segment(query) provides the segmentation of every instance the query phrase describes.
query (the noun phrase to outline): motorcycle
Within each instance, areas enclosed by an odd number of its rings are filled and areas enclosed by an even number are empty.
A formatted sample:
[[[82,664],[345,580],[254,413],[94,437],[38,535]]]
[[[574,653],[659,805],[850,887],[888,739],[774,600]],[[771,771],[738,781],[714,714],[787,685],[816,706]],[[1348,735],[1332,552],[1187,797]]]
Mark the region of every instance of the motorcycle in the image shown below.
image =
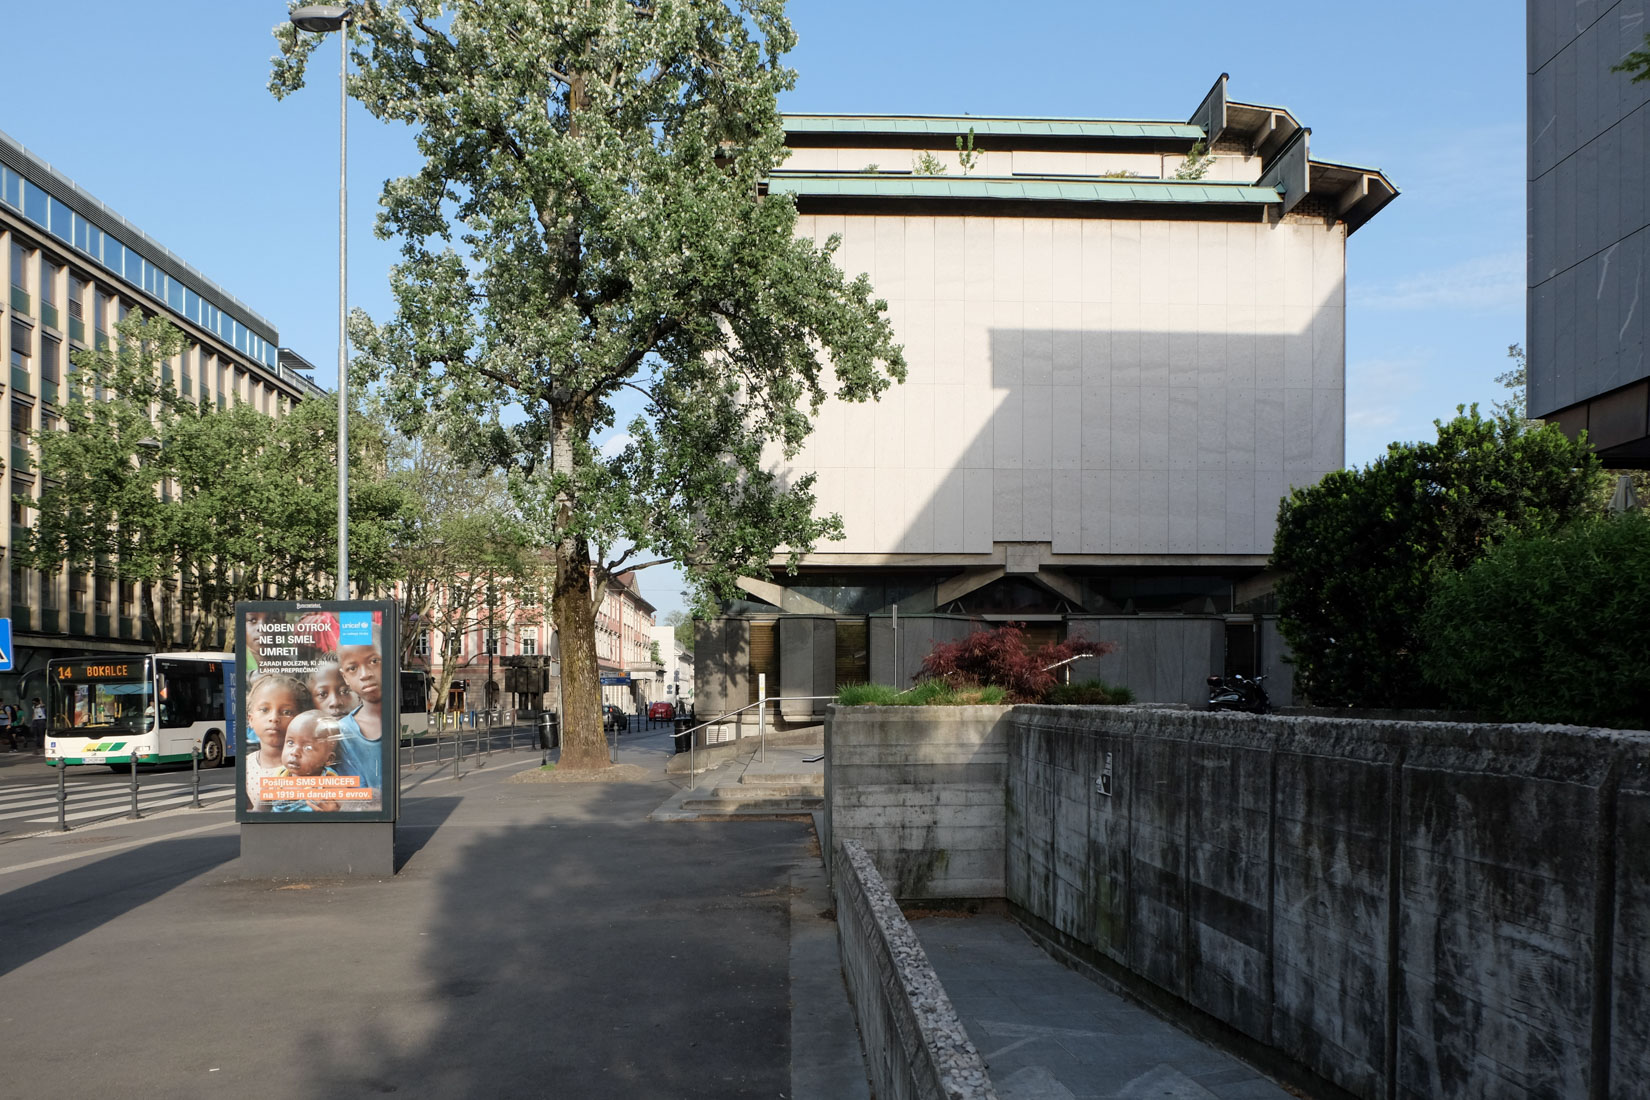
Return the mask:
[[[1207,677],[1209,692],[1208,706],[1211,711],[1235,711],[1259,714],[1266,714],[1270,708],[1270,702],[1263,685],[1264,675],[1252,678],[1234,673],[1229,679],[1215,674]]]

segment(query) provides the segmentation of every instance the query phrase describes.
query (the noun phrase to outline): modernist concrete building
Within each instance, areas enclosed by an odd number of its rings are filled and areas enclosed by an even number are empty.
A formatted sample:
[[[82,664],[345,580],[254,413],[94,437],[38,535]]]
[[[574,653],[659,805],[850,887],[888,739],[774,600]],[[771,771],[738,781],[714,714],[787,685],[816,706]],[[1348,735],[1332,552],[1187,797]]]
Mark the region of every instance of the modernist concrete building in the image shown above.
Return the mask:
[[[1267,564],[1279,498],[1343,465],[1346,241],[1397,194],[1380,171],[1313,158],[1309,133],[1287,109],[1229,101],[1224,74],[1187,121],[787,115],[791,156],[767,188],[796,196],[803,235],[841,238],[837,261],[848,274],[868,273],[905,347],[910,377],[873,405],[828,404],[794,469],[817,471],[820,509],[842,515],[847,537],[805,557],[799,575],[752,578],[725,618],[703,625],[696,669],[701,715],[745,703],[761,670],[788,695],[819,695],[848,680],[908,683],[933,641],[993,620],[1023,621],[1038,639],[1079,634],[1121,642],[1122,650],[1084,673],[1130,684],[1143,700],[1201,700],[1205,675],[1226,668],[1282,670],[1264,620]],[[956,146],[973,138],[972,168]],[[786,708],[804,717],[817,703]]]
[[[1527,411],[1530,416],[1555,421],[1572,437],[1584,429],[1608,468],[1650,468],[1650,359],[1646,358],[1647,255],[1650,251],[1650,194],[1645,187],[1650,160],[1650,82],[1636,83],[1610,67],[1645,44],[1647,7],[1644,3],[1595,0],[1528,0],[1528,202]]]
[[[56,406],[71,351],[106,341],[116,322],[132,308],[166,316],[189,336],[189,348],[167,367],[183,395],[227,404],[245,402],[270,415],[281,415],[295,401],[324,392],[297,370],[309,365],[280,345],[275,326],[5,135],[0,133],[0,264],[8,290],[0,323],[0,352],[10,364],[7,400],[0,404],[0,431],[7,437],[5,474],[0,476],[11,505],[11,525],[0,529],[0,551],[22,539],[34,512],[15,498],[39,496],[31,459],[35,434],[56,427]],[[29,680],[42,676],[47,657],[145,648],[136,588],[99,574],[40,575],[13,567],[0,574],[0,604],[10,612],[15,646],[13,672],[0,674],[0,697],[45,694]]]

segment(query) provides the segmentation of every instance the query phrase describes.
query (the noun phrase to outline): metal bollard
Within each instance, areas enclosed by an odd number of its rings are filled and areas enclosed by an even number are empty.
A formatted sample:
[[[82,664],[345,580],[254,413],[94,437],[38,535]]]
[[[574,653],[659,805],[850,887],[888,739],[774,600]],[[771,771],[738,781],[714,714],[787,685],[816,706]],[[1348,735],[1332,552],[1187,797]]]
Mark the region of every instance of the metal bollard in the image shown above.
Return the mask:
[[[58,790],[57,794],[58,810],[58,832],[68,831],[68,826],[66,820],[66,804],[67,800],[66,787],[66,765],[59,761],[57,766],[58,776]]]
[[[131,773],[130,788],[131,806],[129,818],[135,820],[141,817],[138,801],[139,797],[139,790],[137,780],[137,754],[134,748],[129,755]]]
[[[192,808],[201,808],[200,794],[199,751],[198,746],[192,748]]]
[[[460,770],[460,766],[462,755],[462,728],[455,730],[455,737],[454,741],[455,753],[453,763],[453,776],[455,780],[461,778]]]

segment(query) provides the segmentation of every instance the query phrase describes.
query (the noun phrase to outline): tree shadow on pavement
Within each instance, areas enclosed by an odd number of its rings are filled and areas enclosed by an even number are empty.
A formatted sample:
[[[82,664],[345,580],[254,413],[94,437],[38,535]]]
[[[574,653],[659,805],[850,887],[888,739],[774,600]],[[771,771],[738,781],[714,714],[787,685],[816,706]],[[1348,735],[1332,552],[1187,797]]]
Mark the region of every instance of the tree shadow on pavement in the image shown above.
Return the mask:
[[[461,839],[428,847],[403,879],[430,879],[429,909],[408,940],[395,937],[406,924],[389,896],[360,896],[359,933],[334,944],[324,972],[325,997],[290,1015],[304,1079],[282,1081],[289,1095],[397,1094],[508,1097],[778,1097],[790,1093],[789,876],[812,836],[806,823],[775,821],[657,824],[644,818],[669,790],[662,784],[502,784],[495,799],[518,823],[480,830],[450,829],[442,835]],[[273,1005],[305,1004],[316,974],[300,967],[285,975],[260,971],[259,988]]]
[[[158,841],[53,875],[0,895],[0,974],[6,974],[69,943],[153,901],[200,874],[239,858],[239,836],[233,833]]]

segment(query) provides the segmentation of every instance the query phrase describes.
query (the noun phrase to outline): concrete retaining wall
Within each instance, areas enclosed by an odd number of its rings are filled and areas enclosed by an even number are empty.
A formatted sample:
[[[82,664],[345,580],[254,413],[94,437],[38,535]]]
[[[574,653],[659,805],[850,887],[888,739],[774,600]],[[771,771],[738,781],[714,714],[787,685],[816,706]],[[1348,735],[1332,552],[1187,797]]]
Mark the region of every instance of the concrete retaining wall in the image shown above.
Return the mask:
[[[877,1097],[887,1100],[995,1100],[986,1069],[920,945],[865,849],[850,839],[836,849],[833,878],[843,967]]]
[[[824,821],[826,850],[849,839],[863,845],[899,899],[1004,897],[1004,790],[1008,729],[1008,707],[839,707],[828,707],[825,731],[825,800]]]
[[[1650,734],[1554,727],[1421,724],[1097,708],[1021,707],[1010,717],[1005,848],[1007,897],[1066,946],[1114,975],[1155,989],[1358,1098],[1650,1096]]]

